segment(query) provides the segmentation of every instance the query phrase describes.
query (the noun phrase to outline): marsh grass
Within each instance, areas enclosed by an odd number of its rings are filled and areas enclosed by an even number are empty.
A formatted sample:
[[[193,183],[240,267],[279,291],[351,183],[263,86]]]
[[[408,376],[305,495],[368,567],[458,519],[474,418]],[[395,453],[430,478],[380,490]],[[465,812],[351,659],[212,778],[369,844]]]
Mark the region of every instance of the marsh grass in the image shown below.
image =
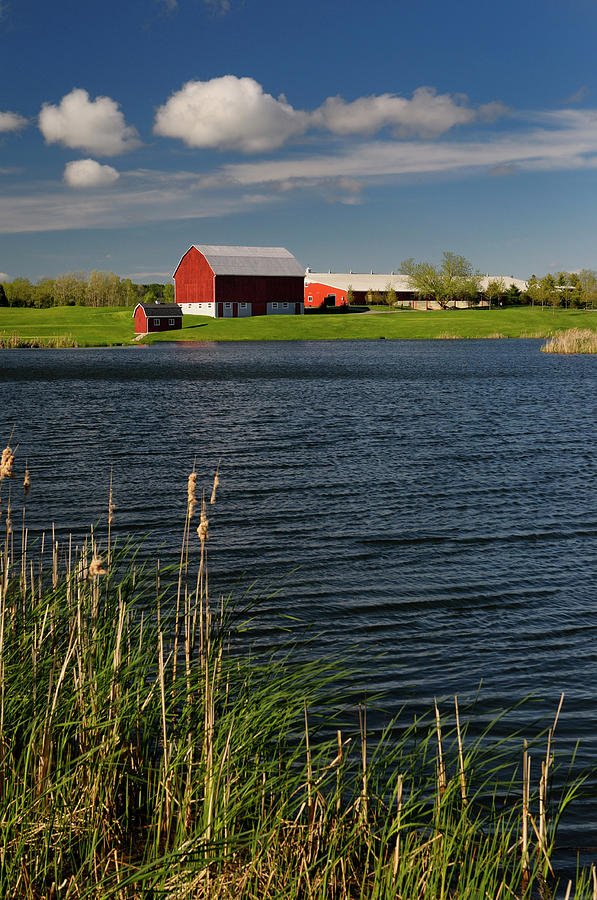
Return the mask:
[[[541,347],[541,352],[564,354],[592,354],[597,353],[597,332],[589,329],[572,328],[562,332],[559,332],[547,340],[545,344]]]
[[[12,333],[0,332],[0,349],[16,349],[47,348],[78,348],[78,343],[71,334],[52,336],[35,336],[25,337],[16,333]]]
[[[367,725],[367,708],[361,705],[352,725],[338,727],[338,667],[332,663],[301,663],[291,650],[267,656],[229,649],[228,637],[236,625],[233,609],[222,601],[212,604],[208,586],[208,524],[203,493],[199,527],[190,526],[196,499],[195,478],[189,484],[178,568],[144,560],[143,545],[109,543],[105,553],[96,528],[81,546],[59,545],[54,536],[30,546],[24,509],[20,532],[4,522],[0,587],[0,897],[54,900],[70,898],[222,898],[326,898],[455,898],[548,898],[557,878],[550,864],[559,817],[578,789],[576,784],[551,797],[554,725],[530,751],[519,735],[494,741],[491,728],[472,740],[457,704],[436,704],[432,718],[406,725],[394,720],[374,737]],[[593,897],[592,873],[580,873],[571,897]],[[538,753],[544,763],[537,779]],[[110,493],[109,525],[114,512]]]

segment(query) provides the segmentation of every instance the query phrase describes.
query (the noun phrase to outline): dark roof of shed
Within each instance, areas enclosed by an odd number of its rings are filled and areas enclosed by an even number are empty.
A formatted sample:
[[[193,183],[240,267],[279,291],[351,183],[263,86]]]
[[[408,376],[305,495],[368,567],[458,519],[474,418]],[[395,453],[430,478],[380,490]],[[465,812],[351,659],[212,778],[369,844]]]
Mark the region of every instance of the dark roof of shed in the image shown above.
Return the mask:
[[[173,317],[183,316],[181,308],[178,304],[158,304],[138,303],[134,311],[134,313],[139,306],[143,309],[147,316],[154,317],[164,316]]]
[[[204,255],[215,275],[294,276],[304,278],[304,269],[290,252],[282,247],[258,247],[238,246],[194,245],[197,250]]]

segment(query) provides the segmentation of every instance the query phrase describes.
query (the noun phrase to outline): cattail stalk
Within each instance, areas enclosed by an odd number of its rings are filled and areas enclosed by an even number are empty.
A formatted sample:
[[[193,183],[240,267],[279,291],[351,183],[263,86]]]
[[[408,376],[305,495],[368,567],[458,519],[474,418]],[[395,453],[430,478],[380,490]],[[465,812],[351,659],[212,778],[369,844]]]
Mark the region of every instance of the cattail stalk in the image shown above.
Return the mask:
[[[463,748],[460,725],[458,699],[456,694],[454,700],[455,706],[455,714],[457,734],[459,761],[461,798],[464,807],[467,805],[466,777],[465,778]]]

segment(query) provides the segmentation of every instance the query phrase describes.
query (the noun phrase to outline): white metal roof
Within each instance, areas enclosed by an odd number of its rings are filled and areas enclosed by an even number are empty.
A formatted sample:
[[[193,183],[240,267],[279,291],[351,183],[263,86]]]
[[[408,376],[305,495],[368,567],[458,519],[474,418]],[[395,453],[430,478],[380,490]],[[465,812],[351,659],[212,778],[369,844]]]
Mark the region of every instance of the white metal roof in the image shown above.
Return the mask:
[[[417,290],[412,287],[409,277],[401,274],[363,273],[332,273],[328,272],[318,273],[308,271],[304,278],[306,287],[311,283],[320,283],[341,290],[348,290],[351,286],[353,291],[378,291],[382,292],[388,289],[388,285],[397,292],[411,292]],[[480,284],[481,290],[485,290],[489,282],[501,279],[505,285],[506,289],[514,285],[524,292],[528,286],[526,281],[509,276],[491,275],[493,276],[482,276]]]
[[[308,272],[305,277],[306,286],[313,282],[320,283],[342,290],[348,290],[349,286],[355,291],[386,291],[389,285],[396,291],[412,291],[409,278],[405,275],[369,273],[320,273]]]
[[[291,276],[304,277],[304,270],[293,255],[283,247],[258,247],[236,246],[200,245],[193,245],[205,258],[216,275],[254,275],[277,276]]]

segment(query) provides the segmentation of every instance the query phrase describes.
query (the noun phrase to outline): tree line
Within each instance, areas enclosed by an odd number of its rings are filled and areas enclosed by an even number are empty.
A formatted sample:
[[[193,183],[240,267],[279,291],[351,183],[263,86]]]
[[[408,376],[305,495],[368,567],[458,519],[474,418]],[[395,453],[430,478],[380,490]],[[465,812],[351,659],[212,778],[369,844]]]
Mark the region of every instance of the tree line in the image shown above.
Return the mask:
[[[457,301],[469,301],[471,305],[478,305],[483,299],[491,306],[534,305],[571,308],[595,308],[597,304],[597,271],[590,269],[573,272],[562,271],[538,277],[534,274],[528,279],[526,291],[522,291],[515,285],[507,286],[503,278],[490,279],[487,285],[481,286],[485,277],[463,256],[448,251],[443,253],[442,262],[438,265],[425,261],[416,262],[412,257],[406,260],[400,265],[400,272],[410,278],[413,288],[423,298],[437,301],[441,308],[446,308]],[[393,306],[392,297],[395,293],[386,291],[386,303]]]
[[[174,302],[174,286],[170,283],[154,283],[140,284],[134,283],[128,278],[124,279],[112,272],[105,272],[93,270],[88,277],[86,272],[70,272],[61,274],[54,278],[43,278],[34,283],[26,278],[18,278],[8,281],[0,282],[0,306],[9,307],[47,308],[55,306],[86,306],[93,307],[116,306],[131,306],[141,301],[149,303],[157,301]]]

